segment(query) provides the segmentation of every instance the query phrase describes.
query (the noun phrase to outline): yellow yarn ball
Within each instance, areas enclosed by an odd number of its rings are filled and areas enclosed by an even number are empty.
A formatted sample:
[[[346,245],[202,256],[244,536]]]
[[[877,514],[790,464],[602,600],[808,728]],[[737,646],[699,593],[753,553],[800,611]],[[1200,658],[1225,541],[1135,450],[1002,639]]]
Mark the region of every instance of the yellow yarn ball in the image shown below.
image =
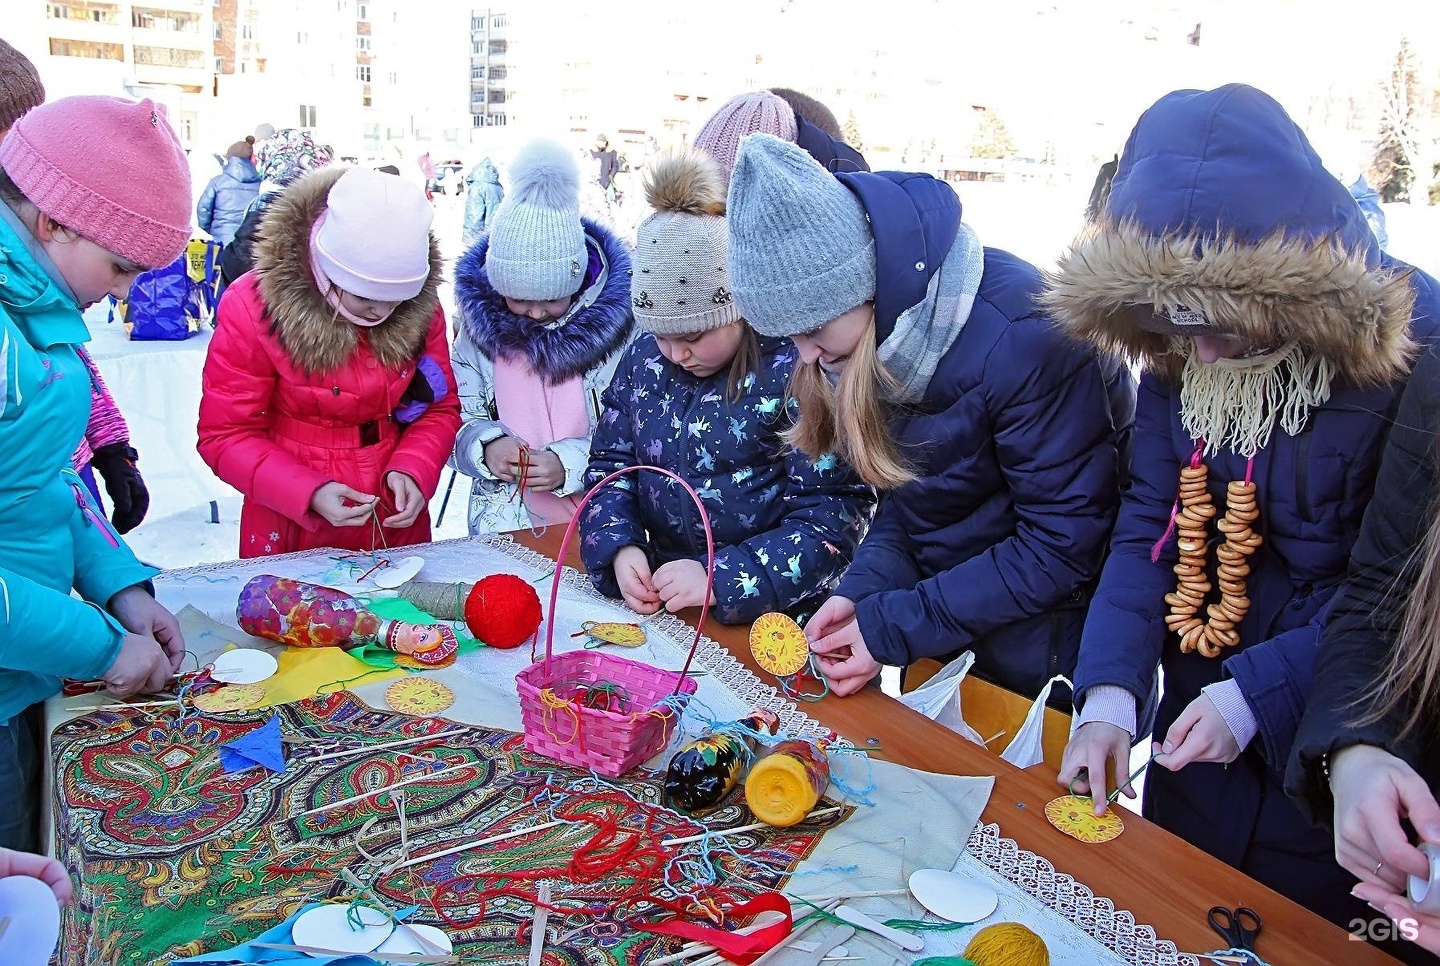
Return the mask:
[[[1024,925],[1006,922],[985,927],[975,934],[962,955],[977,966],[1049,966],[1050,959],[1047,947],[1041,937]]]

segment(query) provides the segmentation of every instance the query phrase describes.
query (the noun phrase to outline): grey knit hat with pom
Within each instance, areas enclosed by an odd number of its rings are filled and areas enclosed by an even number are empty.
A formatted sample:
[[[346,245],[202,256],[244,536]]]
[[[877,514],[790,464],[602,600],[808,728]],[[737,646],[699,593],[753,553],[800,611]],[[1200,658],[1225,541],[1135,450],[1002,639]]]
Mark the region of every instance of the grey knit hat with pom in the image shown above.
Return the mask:
[[[638,225],[631,286],[633,312],[637,324],[656,335],[669,336],[696,334],[735,322],[742,316],[730,293],[727,267],[728,245],[723,174],[714,159],[694,150],[665,158],[650,166],[645,181],[646,199],[655,211]]]
[[[588,259],[585,235],[579,212],[579,170],[574,154],[555,141],[536,140],[521,148],[510,164],[510,185],[491,225],[485,267],[491,286],[504,297],[520,300],[551,301],[576,294],[583,282]]]

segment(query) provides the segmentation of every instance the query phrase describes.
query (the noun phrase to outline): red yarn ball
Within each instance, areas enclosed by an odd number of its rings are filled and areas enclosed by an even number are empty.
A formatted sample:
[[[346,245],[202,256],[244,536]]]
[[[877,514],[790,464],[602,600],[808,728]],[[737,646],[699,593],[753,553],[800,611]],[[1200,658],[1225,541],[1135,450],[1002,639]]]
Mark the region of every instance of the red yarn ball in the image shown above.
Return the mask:
[[[515,575],[502,573],[488,576],[475,583],[465,601],[464,619],[472,635],[489,646],[504,649],[515,648],[533,636],[539,628],[543,614],[538,594],[532,585]]]

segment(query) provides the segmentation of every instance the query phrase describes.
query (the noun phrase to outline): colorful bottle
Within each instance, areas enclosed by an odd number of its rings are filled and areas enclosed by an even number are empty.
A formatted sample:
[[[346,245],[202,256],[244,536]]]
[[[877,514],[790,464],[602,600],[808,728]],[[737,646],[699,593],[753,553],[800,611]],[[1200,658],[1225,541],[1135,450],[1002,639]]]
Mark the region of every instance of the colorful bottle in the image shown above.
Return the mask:
[[[754,764],[745,783],[745,795],[748,806],[757,819],[775,827],[787,827],[799,823],[810,813],[828,786],[830,773],[826,756],[812,742],[801,740],[787,740],[774,746],[766,756]]]
[[[737,733],[718,730],[706,733],[686,744],[671,758],[664,783],[665,800],[670,806],[689,813],[701,812],[717,806],[738,783],[754,741],[743,732]],[[779,724],[778,718],[772,711],[759,710],[736,723],[748,731],[775,734]]]

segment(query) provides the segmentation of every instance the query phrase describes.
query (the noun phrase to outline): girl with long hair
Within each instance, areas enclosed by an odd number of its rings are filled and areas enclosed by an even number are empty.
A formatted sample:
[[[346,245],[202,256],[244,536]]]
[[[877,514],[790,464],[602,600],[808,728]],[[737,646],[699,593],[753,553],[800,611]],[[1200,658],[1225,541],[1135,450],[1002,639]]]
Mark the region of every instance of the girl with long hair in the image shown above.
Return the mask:
[[[927,175],[867,172],[832,175],[798,146],[760,132],[743,139],[729,189],[730,273],[735,302],[761,335],[789,337],[801,356],[793,384],[800,418],[786,438],[813,460],[832,450],[864,480],[884,492],[876,519],[836,591],[808,621],[805,631],[834,692],[850,695],[876,676],[881,667],[974,650],[976,672],[1033,697],[1052,676],[1072,669],[1081,625],[1119,501],[1124,438],[1133,401],[1133,381],[1117,364],[1106,372],[1092,350],[1065,340],[1035,304],[1042,282],[1036,269],[1008,253],[984,247],[965,223],[953,188]]]

